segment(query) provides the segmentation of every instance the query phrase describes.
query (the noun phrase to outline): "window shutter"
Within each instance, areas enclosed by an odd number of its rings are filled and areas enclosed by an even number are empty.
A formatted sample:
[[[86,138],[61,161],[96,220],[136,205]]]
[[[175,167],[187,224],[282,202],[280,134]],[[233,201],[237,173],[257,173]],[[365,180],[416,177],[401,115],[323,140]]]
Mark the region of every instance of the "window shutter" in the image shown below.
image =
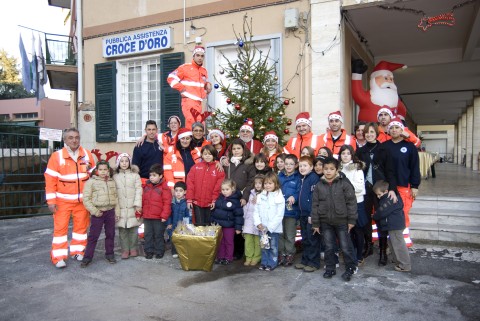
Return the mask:
[[[161,90],[161,123],[160,125],[162,133],[167,130],[166,122],[170,116],[175,115],[179,116],[183,125],[185,122],[181,109],[181,96],[178,91],[170,87],[167,81],[168,75],[177,68],[184,63],[184,52],[180,53],[174,53],[161,55],[160,59],[161,75],[160,92]]]
[[[114,62],[95,64],[95,101],[96,123],[96,142],[116,142],[117,138],[116,109],[116,63]]]

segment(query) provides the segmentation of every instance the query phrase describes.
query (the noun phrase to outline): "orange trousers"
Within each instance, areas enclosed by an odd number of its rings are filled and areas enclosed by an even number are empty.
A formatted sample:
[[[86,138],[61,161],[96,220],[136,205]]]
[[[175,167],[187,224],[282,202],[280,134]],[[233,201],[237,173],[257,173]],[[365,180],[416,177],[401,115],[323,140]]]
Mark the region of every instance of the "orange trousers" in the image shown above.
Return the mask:
[[[191,108],[194,108],[198,113],[202,113],[202,103],[203,102],[194,100],[187,98],[182,98],[182,112],[185,119],[185,126],[182,126],[190,130],[192,130],[192,126],[195,122],[200,120],[200,116],[198,119],[195,119],[191,112]]]
[[[414,199],[412,195],[410,186],[406,187],[397,186],[397,189],[404,204],[404,211],[406,228],[403,232],[403,234],[406,244],[409,249],[413,244],[413,243],[410,237],[409,228],[410,225],[409,212],[413,204]]]
[[[53,264],[55,264],[62,260],[66,260],[68,257],[68,229],[70,217],[73,217],[73,224],[72,239],[70,243],[70,255],[83,254],[87,243],[87,231],[90,221],[90,215],[82,203],[74,203],[59,201],[57,198],[57,211],[53,214],[54,226],[51,255],[51,260]]]

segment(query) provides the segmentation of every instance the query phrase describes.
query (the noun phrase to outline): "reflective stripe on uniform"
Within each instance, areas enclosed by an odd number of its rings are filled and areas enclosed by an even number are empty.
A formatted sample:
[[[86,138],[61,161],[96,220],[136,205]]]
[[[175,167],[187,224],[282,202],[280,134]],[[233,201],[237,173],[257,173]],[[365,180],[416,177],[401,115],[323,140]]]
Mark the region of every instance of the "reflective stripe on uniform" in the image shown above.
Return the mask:
[[[52,256],[55,257],[67,256],[68,254],[68,250],[66,249],[54,249],[56,250],[52,250]]]
[[[166,170],[171,170],[172,169],[172,165],[170,164],[164,164],[163,169]]]
[[[203,84],[198,82],[190,81],[181,80],[180,83],[186,86],[195,87],[203,88],[206,86]]]
[[[70,245],[70,250],[71,254],[73,252],[83,252],[85,248],[85,246],[83,245]]]
[[[311,143],[310,145],[314,150],[316,149],[317,139],[317,135],[312,135]]]
[[[174,171],[173,173],[174,177],[185,177],[185,172],[183,171]]]
[[[77,173],[79,174],[75,174],[59,175],[58,177],[59,179],[68,180],[76,181],[78,179],[82,179],[88,177],[88,174],[86,173]]]
[[[182,95],[185,97],[189,98],[193,100],[199,101],[203,101],[203,99],[197,96],[187,92],[187,91],[183,92],[182,91]]]
[[[57,172],[51,169],[47,168],[45,172],[45,174],[47,174],[53,177],[57,177],[61,175]]]
[[[167,186],[170,187],[174,187],[175,184],[174,183],[169,181],[168,183],[167,181]]]
[[[56,197],[56,193],[47,193],[46,196],[46,200],[48,200],[55,199]]]
[[[61,236],[53,237],[52,243],[55,244],[60,244],[64,243],[68,241],[67,235],[63,235],[65,236]]]
[[[56,195],[57,198],[59,198],[67,200],[74,200],[80,197],[81,198],[83,198],[83,193],[79,194],[65,194],[57,192]]]
[[[86,240],[87,238],[87,234],[72,233],[72,239],[79,240]]]

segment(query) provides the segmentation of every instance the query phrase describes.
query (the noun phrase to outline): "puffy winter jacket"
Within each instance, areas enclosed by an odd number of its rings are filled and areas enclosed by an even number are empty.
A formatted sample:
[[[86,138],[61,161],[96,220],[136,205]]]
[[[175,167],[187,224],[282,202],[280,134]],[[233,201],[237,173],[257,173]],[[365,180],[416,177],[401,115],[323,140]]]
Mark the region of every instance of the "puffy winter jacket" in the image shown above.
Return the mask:
[[[285,204],[285,200],[281,191],[282,190],[278,190],[273,192],[262,191],[257,197],[257,203],[255,207],[254,214],[254,223],[256,227],[260,224],[266,227],[269,232],[276,233],[282,233],[283,229],[282,225],[282,221],[284,216]]]
[[[121,169],[113,177],[116,185],[118,197],[118,212],[115,214],[120,218],[116,227],[127,228],[138,226],[142,223],[135,217],[135,207],[140,208],[142,207],[142,192],[141,179],[139,175],[139,169],[136,165],[132,165],[130,169],[125,170]]]
[[[216,223],[223,227],[230,228],[234,227],[236,230],[241,231],[244,222],[243,217],[243,211],[240,202],[241,194],[237,189],[233,194],[226,198],[222,193],[215,203],[215,208],[211,215],[212,222]]]
[[[286,204],[289,197],[293,196],[295,200],[291,210],[285,209],[284,217],[289,217],[298,218],[299,214],[299,210],[298,206],[299,196],[301,184],[301,178],[299,173],[297,172],[287,176],[284,172],[279,172],[278,177],[280,182],[281,188]]]
[[[355,191],[355,194],[357,199],[357,203],[360,203],[364,201],[365,189],[365,185],[363,169],[363,164],[354,164],[352,161],[346,164],[341,164],[342,169],[341,170],[345,175],[353,186]]]
[[[244,218],[243,233],[258,235],[259,233],[258,229],[257,228],[254,223],[253,217],[256,204],[254,204],[254,199],[256,203],[256,200],[257,194],[255,190],[256,189],[252,189],[250,193],[249,200],[245,206],[243,208]]]
[[[236,184],[236,189],[242,192],[242,199],[248,202],[250,192],[253,187],[254,176],[256,175],[256,171],[255,167],[253,163],[253,156],[239,163],[236,167],[230,160],[228,167],[223,167],[226,174],[226,178],[233,180]]]
[[[167,221],[171,214],[171,206],[172,194],[165,180],[162,179],[159,183],[155,185],[150,182],[150,180],[147,181],[143,189],[142,204],[142,213],[144,219],[152,219],[163,220]]]
[[[326,223],[332,225],[355,224],[357,219],[357,202],[354,189],[352,185],[343,173],[339,173],[333,180],[331,183],[326,181],[325,177],[322,177],[316,187],[313,193],[313,203],[311,216],[312,218],[312,226],[315,228],[320,226],[320,223]]]
[[[319,177],[316,173],[312,171],[301,179],[301,183],[299,195],[299,215],[304,217],[306,216],[310,216],[312,209],[312,194],[316,186],[319,181]]]
[[[192,167],[187,177],[187,192],[186,194],[187,202],[192,203],[200,207],[208,207],[219,197],[221,189],[221,184],[224,179],[225,175],[224,171],[220,172],[216,167],[218,162],[199,162]]]
[[[178,199],[174,198],[171,205],[171,215],[167,221],[167,225],[172,225],[172,228],[175,229],[179,222],[183,221],[184,218],[189,218],[190,223],[191,221],[191,217],[190,212],[188,209],[186,199],[176,200]]]
[[[406,225],[405,224],[405,218],[403,208],[403,203],[400,196],[396,198],[398,199],[397,203],[393,203],[393,201],[388,198],[388,194],[386,194],[381,197],[379,201],[379,205],[375,212],[373,217],[377,225],[377,228],[382,231],[399,230],[404,230]]]
[[[105,211],[110,210],[116,207],[117,203],[117,192],[115,183],[112,178],[105,179],[95,175],[85,184],[84,190],[83,203],[86,209],[93,215],[98,216],[101,211]]]

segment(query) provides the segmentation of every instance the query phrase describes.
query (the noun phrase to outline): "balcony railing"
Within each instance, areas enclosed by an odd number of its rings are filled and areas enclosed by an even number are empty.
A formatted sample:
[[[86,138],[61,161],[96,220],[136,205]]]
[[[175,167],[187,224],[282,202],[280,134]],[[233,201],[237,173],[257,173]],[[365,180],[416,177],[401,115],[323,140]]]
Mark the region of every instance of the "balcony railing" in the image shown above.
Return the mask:
[[[47,64],[56,65],[63,65],[76,66],[76,57],[73,51],[73,44],[72,37],[63,35],[49,34],[45,34],[46,52],[46,60]]]

